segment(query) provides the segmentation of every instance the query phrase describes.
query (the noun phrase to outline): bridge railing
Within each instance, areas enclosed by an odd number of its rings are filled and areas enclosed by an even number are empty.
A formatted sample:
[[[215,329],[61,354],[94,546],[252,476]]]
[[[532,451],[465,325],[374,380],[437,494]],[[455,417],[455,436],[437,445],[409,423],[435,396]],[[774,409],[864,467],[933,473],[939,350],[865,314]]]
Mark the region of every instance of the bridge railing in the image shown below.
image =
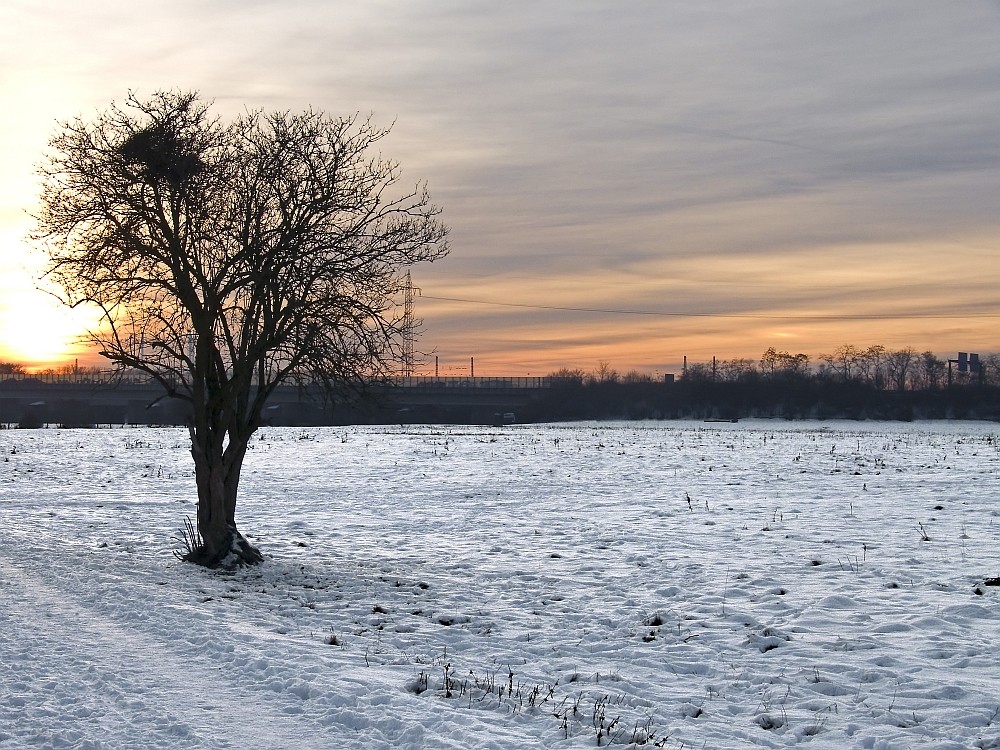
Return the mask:
[[[437,376],[400,376],[393,379],[397,386],[410,389],[429,388],[493,389],[509,389],[513,390],[550,388],[552,384],[552,378],[546,377],[508,377],[498,376],[494,377],[450,376],[441,377]]]
[[[488,376],[484,377],[458,376],[398,376],[392,379],[396,386],[409,389],[434,388],[489,389],[501,389],[514,390],[550,388],[559,379],[550,377]],[[113,370],[104,371],[28,373],[0,373],[0,384],[6,381],[13,381],[59,385],[70,384],[99,384],[151,385],[157,382],[146,374],[137,372],[124,374]]]
[[[151,377],[143,373],[130,373],[122,374],[117,371],[108,370],[100,371],[62,372],[18,373],[0,373],[0,383],[7,381],[53,384],[108,384],[113,383],[136,384],[145,384],[154,382]]]

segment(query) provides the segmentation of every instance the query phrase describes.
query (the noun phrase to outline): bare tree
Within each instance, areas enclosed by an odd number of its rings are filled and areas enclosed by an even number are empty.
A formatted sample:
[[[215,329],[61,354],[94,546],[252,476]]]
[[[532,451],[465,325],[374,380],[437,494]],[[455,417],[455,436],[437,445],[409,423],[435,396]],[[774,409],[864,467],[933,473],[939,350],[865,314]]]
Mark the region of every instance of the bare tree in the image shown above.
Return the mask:
[[[4,362],[0,362],[0,374],[25,374],[26,371],[23,365],[19,363]]]
[[[983,384],[993,386],[1000,385],[1000,354],[996,353],[990,353],[981,357],[980,363],[981,371],[980,377]]]
[[[912,347],[906,347],[902,349],[885,352],[884,359],[890,381],[896,390],[901,391],[906,389],[907,383],[911,381],[918,361],[918,355]]]
[[[774,347],[769,347],[761,357],[761,372],[771,379],[781,375],[785,377],[803,375],[807,373],[809,368],[809,356],[803,353],[793,355],[785,351],[778,352]]]
[[[819,359],[827,364],[832,371],[839,375],[842,380],[847,381],[854,379],[857,374],[858,363],[863,353],[852,345],[841,345],[833,354],[820,354]]]
[[[190,402],[190,432],[198,493],[197,540],[186,559],[209,566],[259,562],[261,555],[237,530],[235,516],[239,478],[250,437],[260,424],[265,401],[282,382],[310,382],[331,390],[362,386],[387,376],[401,349],[404,320],[397,300],[408,265],[445,256],[447,232],[423,185],[401,190],[399,165],[371,152],[389,132],[360,117],[335,118],[311,109],[300,114],[251,112],[228,124],[214,117],[196,93],[159,92],[145,101],[133,95],[87,122],[78,118],[61,124],[41,170],[44,180],[35,238],[48,255],[47,275],[70,305],[92,303],[104,313],[101,325],[89,334],[104,356],[122,370],[144,371],[163,385],[167,394]]]
[[[761,365],[761,371],[765,376],[773,378],[779,368],[780,355],[773,346],[767,349],[762,356],[760,361]]]
[[[755,361],[747,358],[736,358],[728,360],[722,360],[717,363],[717,378],[724,382],[749,382],[755,380],[758,375]]]
[[[939,388],[943,385],[947,369],[946,362],[938,357],[931,351],[925,351],[919,355],[918,363],[920,375],[924,389],[931,390],[935,390]]]
[[[716,379],[716,369],[712,363],[705,363],[693,362],[688,364],[682,375],[681,380],[688,382],[710,382]]]
[[[602,360],[598,362],[598,367],[590,374],[589,381],[595,383],[617,383],[620,379],[619,373],[611,366],[610,362]]]
[[[883,361],[885,353],[885,347],[881,345],[872,345],[859,353],[856,362],[856,368],[860,379],[877,388],[882,388],[884,384]]]
[[[620,382],[627,384],[635,384],[650,383],[654,380],[649,373],[641,372],[633,368],[621,376]]]
[[[549,374],[549,378],[561,385],[573,385],[578,386],[584,384],[586,377],[586,373],[581,369],[561,368]]]

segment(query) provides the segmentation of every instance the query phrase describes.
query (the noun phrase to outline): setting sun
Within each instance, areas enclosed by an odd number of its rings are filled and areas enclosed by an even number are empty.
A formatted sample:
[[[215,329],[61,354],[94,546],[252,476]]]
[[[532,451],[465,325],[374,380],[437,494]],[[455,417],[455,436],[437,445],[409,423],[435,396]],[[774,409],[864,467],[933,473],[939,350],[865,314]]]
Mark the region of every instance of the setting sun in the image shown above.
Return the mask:
[[[13,310],[6,306],[0,314],[0,357],[7,361],[21,363],[30,369],[65,363],[86,352],[80,343],[80,337],[84,333],[86,325],[74,311],[58,307],[57,301],[49,302],[39,293],[39,299],[32,299],[29,294],[15,301]]]
[[[93,350],[83,345],[82,338],[88,329],[96,323],[94,312],[83,309],[69,309],[53,297],[35,286],[37,275],[26,263],[18,262],[18,241],[5,236],[2,246],[2,280],[0,284],[0,360],[20,364],[30,370],[42,369],[71,363],[78,358],[95,359]]]

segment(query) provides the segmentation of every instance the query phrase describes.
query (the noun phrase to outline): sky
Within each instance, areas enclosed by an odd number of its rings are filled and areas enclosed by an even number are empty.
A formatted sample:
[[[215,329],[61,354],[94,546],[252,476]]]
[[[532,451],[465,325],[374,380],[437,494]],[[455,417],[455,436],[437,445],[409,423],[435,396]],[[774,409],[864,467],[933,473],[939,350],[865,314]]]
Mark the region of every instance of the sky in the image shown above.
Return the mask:
[[[593,370],[603,361],[620,371],[678,372],[682,361],[759,357],[769,347],[814,357],[845,344],[928,350],[953,357],[957,351],[1000,352],[1000,3],[995,0],[638,0],[386,1],[298,0],[176,0],[164,2],[5,0],[0,18],[0,358],[35,364],[73,359],[97,365],[94,353],[70,344],[91,321],[85,311],[65,311],[35,285],[43,260],[26,239],[38,193],[37,167],[59,120],[91,116],[134,91],[142,96],[161,89],[199,90],[224,118],[252,109],[373,113],[376,123],[393,126],[382,153],[401,162],[405,180],[425,182],[451,230],[451,255],[413,270],[425,373],[467,374],[474,358],[475,374],[543,375],[563,367]]]

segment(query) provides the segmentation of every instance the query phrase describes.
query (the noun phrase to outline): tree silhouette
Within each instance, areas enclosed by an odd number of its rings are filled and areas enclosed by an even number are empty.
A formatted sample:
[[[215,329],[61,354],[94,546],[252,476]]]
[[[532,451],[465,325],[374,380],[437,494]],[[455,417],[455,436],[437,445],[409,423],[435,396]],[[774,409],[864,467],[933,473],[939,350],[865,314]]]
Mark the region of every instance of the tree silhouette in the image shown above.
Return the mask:
[[[48,256],[47,274],[70,305],[92,303],[103,312],[102,323],[89,336],[118,368],[141,370],[162,384],[167,394],[190,403],[190,432],[198,493],[197,540],[185,558],[209,566],[257,562],[261,554],[238,532],[235,517],[239,480],[250,437],[260,424],[265,401],[282,382],[311,382],[332,392],[358,387],[387,376],[400,350],[405,320],[397,300],[407,266],[447,254],[446,230],[423,185],[400,190],[400,166],[371,152],[388,132],[359,117],[336,118],[311,110],[296,114],[251,112],[230,123],[220,122],[196,93],[159,92],[145,101],[131,94],[124,106],[113,105],[90,123],[78,118],[60,125],[41,170],[44,180],[35,238]]]

